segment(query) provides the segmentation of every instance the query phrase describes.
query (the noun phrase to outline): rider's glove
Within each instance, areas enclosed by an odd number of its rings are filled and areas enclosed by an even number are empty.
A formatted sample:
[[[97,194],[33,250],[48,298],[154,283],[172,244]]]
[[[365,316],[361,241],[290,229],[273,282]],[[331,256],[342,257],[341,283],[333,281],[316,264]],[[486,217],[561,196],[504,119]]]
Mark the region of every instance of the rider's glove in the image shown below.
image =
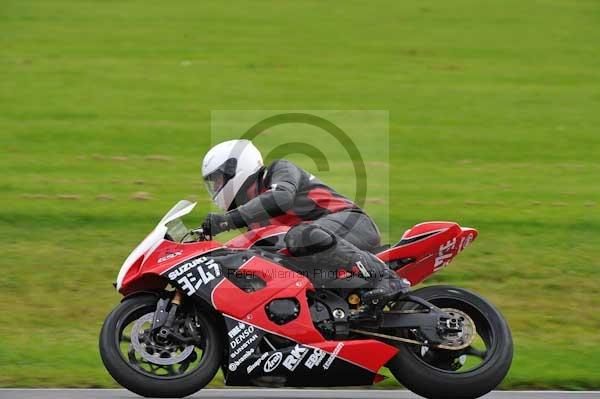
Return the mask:
[[[235,227],[232,223],[231,218],[227,215],[222,215],[214,213],[209,213],[206,217],[202,225],[204,232],[214,236],[222,232],[230,230]]]

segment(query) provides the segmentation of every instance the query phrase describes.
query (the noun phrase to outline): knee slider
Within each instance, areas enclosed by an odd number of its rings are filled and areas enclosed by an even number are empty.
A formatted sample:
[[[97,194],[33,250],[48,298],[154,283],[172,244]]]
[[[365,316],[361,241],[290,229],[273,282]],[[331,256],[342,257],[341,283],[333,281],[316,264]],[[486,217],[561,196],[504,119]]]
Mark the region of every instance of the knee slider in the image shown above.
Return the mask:
[[[320,227],[307,224],[301,224],[293,227],[288,231],[284,239],[284,241],[289,252],[294,256],[306,256],[321,252],[335,246],[336,242],[335,235]]]

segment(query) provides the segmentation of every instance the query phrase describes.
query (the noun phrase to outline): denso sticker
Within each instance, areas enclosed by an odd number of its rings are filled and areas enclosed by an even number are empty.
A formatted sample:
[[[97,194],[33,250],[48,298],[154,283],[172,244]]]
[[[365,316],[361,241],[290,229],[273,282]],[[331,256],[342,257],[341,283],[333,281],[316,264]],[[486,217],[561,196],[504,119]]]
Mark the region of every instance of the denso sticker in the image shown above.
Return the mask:
[[[193,295],[202,285],[208,284],[208,283],[221,275],[220,267],[213,259],[203,256],[184,263],[168,274],[168,278],[171,280],[175,280],[180,284],[182,289],[189,296]]]
[[[230,357],[233,358],[237,357],[240,353],[247,349],[250,345],[258,339],[258,335],[256,334],[252,334],[248,339],[239,341],[239,347],[235,340],[231,342],[232,349],[235,349],[231,352]]]

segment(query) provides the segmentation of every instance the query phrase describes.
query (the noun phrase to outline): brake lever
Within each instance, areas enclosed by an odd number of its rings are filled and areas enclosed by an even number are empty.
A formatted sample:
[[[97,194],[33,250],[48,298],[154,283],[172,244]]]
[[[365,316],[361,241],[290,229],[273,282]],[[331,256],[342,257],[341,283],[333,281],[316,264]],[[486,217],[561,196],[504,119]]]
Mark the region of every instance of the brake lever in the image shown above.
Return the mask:
[[[193,229],[192,232],[198,236],[202,241],[208,241],[212,240],[212,236],[210,234],[206,234],[203,227],[198,227],[200,228]]]

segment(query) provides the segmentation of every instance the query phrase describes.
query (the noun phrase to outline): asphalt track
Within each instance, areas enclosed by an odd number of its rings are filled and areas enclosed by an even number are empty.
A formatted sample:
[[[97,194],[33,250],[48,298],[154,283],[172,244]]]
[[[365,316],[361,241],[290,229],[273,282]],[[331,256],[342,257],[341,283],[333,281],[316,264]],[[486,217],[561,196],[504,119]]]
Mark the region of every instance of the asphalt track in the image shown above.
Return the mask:
[[[200,399],[417,399],[421,397],[404,390],[336,390],[292,389],[207,389],[190,397]],[[117,389],[0,389],[0,399],[123,399],[138,398],[140,397],[125,390]],[[596,392],[537,391],[495,391],[482,398],[489,399],[582,399],[600,398],[600,391]]]

